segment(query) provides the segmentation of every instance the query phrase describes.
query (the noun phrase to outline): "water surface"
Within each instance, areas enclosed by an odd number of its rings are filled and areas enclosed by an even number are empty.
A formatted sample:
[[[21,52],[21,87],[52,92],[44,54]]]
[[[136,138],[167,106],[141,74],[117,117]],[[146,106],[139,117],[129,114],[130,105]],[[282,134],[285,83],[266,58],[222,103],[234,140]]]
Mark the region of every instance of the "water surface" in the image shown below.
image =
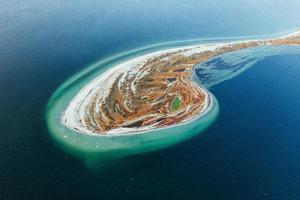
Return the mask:
[[[220,111],[218,119],[207,131],[192,139],[170,148],[147,154],[136,155],[111,164],[102,172],[92,172],[80,161],[62,151],[53,144],[45,127],[44,114],[46,104],[51,95],[65,80],[96,61],[118,53],[157,43],[178,40],[201,38],[251,36],[277,33],[294,29],[300,26],[299,16],[300,4],[297,0],[233,1],[179,1],[165,0],[160,3],[140,1],[98,1],[90,0],[82,2],[71,0],[63,1],[0,1],[0,93],[0,135],[0,189],[1,199],[85,199],[89,198],[114,199],[154,199],[154,197],[180,199],[277,199],[294,200],[300,196],[300,144],[299,131],[300,61],[299,54],[285,52],[258,61],[250,68],[235,78],[211,88],[211,92],[219,99]]]

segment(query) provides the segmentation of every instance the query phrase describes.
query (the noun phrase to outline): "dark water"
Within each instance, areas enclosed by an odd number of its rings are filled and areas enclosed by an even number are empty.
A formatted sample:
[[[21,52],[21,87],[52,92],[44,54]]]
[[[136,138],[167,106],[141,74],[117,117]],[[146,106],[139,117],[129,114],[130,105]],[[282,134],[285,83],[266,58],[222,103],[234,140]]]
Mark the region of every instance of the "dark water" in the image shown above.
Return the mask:
[[[298,1],[252,1],[246,4],[237,0],[221,4],[224,1],[187,1],[179,5],[173,1],[166,1],[162,4],[118,1],[111,3],[107,1],[87,1],[83,3],[68,1],[61,3],[54,1],[1,1],[0,60],[0,199],[160,199],[279,199],[290,200],[298,199],[300,195],[300,62],[300,56],[284,54],[264,59],[244,73],[211,89],[219,101],[221,111],[218,120],[204,133],[188,141],[168,149],[143,155],[136,155],[114,163],[101,171],[90,171],[79,161],[69,156],[55,147],[48,136],[44,121],[44,110],[47,101],[56,88],[66,79],[92,62],[118,51],[134,48],[155,42],[199,37],[222,36],[235,36],[271,33],[293,28],[300,24],[298,14],[300,6]],[[287,12],[280,12],[282,8]]]

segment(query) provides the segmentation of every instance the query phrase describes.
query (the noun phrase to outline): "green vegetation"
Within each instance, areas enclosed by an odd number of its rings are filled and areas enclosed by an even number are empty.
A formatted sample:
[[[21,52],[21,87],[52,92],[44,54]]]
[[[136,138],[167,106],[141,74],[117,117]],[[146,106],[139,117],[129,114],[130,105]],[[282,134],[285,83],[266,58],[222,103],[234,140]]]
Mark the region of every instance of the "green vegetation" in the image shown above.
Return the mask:
[[[178,110],[181,104],[181,101],[179,97],[177,96],[172,100],[170,108],[171,113],[172,112]]]

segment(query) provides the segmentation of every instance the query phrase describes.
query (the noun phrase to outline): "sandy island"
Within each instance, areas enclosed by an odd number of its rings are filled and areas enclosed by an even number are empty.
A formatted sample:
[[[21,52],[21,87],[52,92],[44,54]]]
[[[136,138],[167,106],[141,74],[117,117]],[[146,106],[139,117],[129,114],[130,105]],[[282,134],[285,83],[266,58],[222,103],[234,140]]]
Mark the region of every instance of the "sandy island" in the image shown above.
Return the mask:
[[[67,127],[78,132],[90,134],[110,135],[123,134],[129,134],[136,131],[146,130],[154,128],[160,128],[186,122],[204,113],[210,108],[211,100],[210,93],[204,88],[193,82],[191,78],[194,66],[211,58],[225,53],[258,46],[283,45],[300,45],[300,31],[281,37],[272,39],[256,40],[188,46],[169,49],[148,54],[121,63],[101,74],[82,88],[69,104],[62,116],[62,123]]]

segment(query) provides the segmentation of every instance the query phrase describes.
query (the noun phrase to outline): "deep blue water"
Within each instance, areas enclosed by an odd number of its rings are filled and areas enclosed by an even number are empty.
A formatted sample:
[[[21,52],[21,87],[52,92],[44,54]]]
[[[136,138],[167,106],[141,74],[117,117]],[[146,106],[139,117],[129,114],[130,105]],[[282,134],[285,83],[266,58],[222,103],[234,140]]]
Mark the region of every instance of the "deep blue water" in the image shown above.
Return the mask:
[[[283,54],[265,58],[237,77],[211,88],[211,92],[219,99],[221,111],[217,121],[204,133],[188,141],[167,149],[142,155],[133,156],[113,163],[102,171],[90,171],[81,162],[59,150],[49,139],[44,120],[44,114],[46,102],[57,87],[65,80],[91,63],[112,54],[159,42],[195,38],[248,36],[274,33],[296,28],[300,26],[299,14],[300,4],[297,0],[282,1],[274,0],[244,2],[237,0],[225,1],[161,1],[161,3],[140,1],[88,1],[80,2],[69,0],[63,2],[55,1],[0,1],[0,136],[0,199],[170,199],[272,199],[296,200],[300,195],[300,70],[300,55]]]

